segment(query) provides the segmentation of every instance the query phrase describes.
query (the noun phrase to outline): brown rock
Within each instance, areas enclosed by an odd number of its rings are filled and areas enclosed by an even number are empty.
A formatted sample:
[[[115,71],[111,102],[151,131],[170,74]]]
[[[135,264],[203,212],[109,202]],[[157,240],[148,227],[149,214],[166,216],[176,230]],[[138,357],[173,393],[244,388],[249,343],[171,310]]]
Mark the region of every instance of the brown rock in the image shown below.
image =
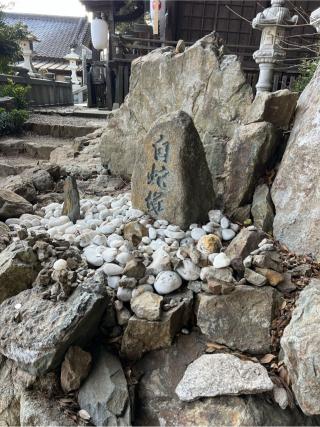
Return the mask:
[[[146,227],[142,224],[141,224],[137,221],[133,221],[129,223],[124,225],[124,229],[123,232],[124,238],[130,242],[132,242],[134,246],[138,246],[141,241],[143,237],[148,235],[148,231]]]
[[[144,277],[145,276],[146,268],[143,262],[134,259],[129,261],[128,261],[124,269],[123,274],[130,278],[134,278],[138,280]]]
[[[225,253],[231,260],[235,258],[242,258],[243,261],[253,250],[257,249],[259,243],[267,236],[264,232],[260,231],[251,231],[244,227],[240,232],[232,241],[225,251]]]
[[[69,176],[65,179],[64,186],[64,202],[62,214],[68,216],[74,224],[80,217],[80,197],[75,177],[73,176]]]
[[[155,123],[146,136],[137,157],[132,178],[132,205],[156,218],[162,218],[185,229],[192,223],[200,223],[207,221],[207,212],[214,207],[215,197],[212,182],[212,178],[207,163],[202,143],[191,117],[182,110],[163,116]]]
[[[271,269],[256,268],[256,272],[260,273],[261,274],[267,278],[268,282],[271,286],[277,286],[284,281],[285,278],[284,277],[282,274]]]
[[[163,297],[157,294],[150,292],[144,292],[139,295],[131,299],[130,305],[133,312],[138,318],[152,321],[159,320],[161,315],[161,308]]]
[[[153,350],[169,347],[175,335],[183,326],[187,326],[192,312],[192,302],[193,296],[192,291],[187,290],[184,294],[180,292],[176,295],[176,306],[167,312],[163,311],[159,321],[151,321],[140,319],[135,316],[131,317],[125,330],[122,341],[121,352],[126,358],[135,360],[140,358],[143,353]],[[175,296],[171,294],[169,299],[175,299]]]
[[[66,354],[63,362],[61,368],[61,385],[64,392],[68,393],[79,389],[81,384],[87,377],[90,371],[92,359],[90,353],[83,351],[80,347],[74,346],[70,347]]]
[[[220,238],[217,235],[213,234],[207,234],[209,235],[202,236],[199,240],[197,245],[197,249],[202,253],[203,253],[207,255],[220,252],[221,246],[222,246]]]

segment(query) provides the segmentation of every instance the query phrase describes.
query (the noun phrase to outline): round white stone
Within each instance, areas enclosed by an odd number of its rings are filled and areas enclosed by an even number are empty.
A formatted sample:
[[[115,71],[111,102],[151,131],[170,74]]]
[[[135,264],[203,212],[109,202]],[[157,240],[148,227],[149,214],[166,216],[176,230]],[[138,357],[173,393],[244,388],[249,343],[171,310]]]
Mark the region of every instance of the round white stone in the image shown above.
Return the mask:
[[[194,281],[199,279],[200,275],[200,268],[196,265],[189,259],[185,259],[180,267],[177,268],[177,273],[185,280],[190,281]]]
[[[217,269],[224,268],[229,266],[231,261],[229,257],[224,253],[219,253],[214,259],[213,263],[213,267]]]
[[[113,262],[117,255],[117,249],[113,248],[107,248],[103,251],[102,255],[103,259],[108,263],[109,263]]]
[[[191,233],[191,237],[196,241],[198,241],[202,236],[206,235],[206,232],[201,228],[196,228],[192,229]]]
[[[230,224],[230,222],[228,218],[224,217],[223,217],[220,222],[221,227],[222,229],[226,229],[229,228]]]
[[[228,241],[233,239],[234,238],[236,234],[233,230],[229,229],[222,229],[221,234],[222,234],[222,238],[224,241]]]
[[[121,277],[119,276],[108,276],[107,283],[110,288],[114,289],[118,289],[119,284]]]
[[[67,262],[65,260],[61,259],[57,260],[53,265],[53,269],[56,271],[66,270],[67,268]]]
[[[107,244],[107,239],[104,234],[100,235],[102,234],[98,235],[97,235],[93,238],[92,243],[99,246],[106,246]]]
[[[134,257],[128,252],[123,252],[119,254],[118,254],[116,258],[116,261],[120,264],[125,265],[128,261],[132,259]]]
[[[131,300],[132,296],[132,289],[126,288],[118,287],[117,293],[117,297],[120,301],[127,302]]]
[[[171,271],[161,271],[157,276],[155,281],[154,286],[155,289],[158,294],[163,295],[168,294],[180,288],[182,284],[182,280],[180,276],[175,272]]]
[[[150,227],[148,231],[149,236],[150,240],[155,240],[157,236],[157,233],[155,229],[156,228]]]
[[[112,263],[105,263],[102,268],[106,276],[113,276],[122,275],[123,273],[123,268],[120,266],[116,264]]]
[[[181,230],[177,231],[174,231],[167,229],[164,232],[165,236],[172,239],[177,239],[179,240],[184,238],[185,236],[185,232]]]

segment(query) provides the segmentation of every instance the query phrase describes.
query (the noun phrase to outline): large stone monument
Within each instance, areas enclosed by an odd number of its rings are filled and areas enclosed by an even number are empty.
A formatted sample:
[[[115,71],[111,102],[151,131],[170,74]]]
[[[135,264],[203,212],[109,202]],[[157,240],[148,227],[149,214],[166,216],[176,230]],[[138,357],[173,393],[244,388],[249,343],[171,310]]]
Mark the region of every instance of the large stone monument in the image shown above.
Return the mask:
[[[132,199],[133,207],[140,209],[155,218],[165,219],[172,223],[184,228],[188,227],[191,223],[199,223],[207,221],[207,212],[214,207],[215,197],[212,182],[212,178],[207,163],[204,150],[198,133],[190,116],[182,110],[162,116],[154,125],[147,134],[138,153],[132,178]]]

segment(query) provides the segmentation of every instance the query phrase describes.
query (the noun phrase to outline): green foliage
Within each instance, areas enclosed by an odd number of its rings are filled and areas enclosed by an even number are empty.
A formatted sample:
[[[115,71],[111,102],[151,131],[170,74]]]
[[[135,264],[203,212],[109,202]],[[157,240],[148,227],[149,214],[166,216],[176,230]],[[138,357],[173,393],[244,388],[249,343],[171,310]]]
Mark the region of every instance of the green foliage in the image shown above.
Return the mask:
[[[313,59],[307,59],[309,60],[304,60],[299,66],[298,70],[300,74],[296,81],[294,83],[292,88],[293,90],[301,93],[311,80],[319,64],[319,60]]]
[[[0,111],[0,135],[6,135],[12,133],[17,133],[21,132],[24,124],[28,117],[28,112],[25,110],[21,110],[15,109],[11,111],[7,111],[1,108]]]
[[[21,40],[25,39],[28,33],[27,28],[21,24],[17,24],[13,26],[7,25],[4,20],[4,16],[0,6],[0,73],[8,72],[9,68],[8,69],[9,65],[18,61],[21,55],[21,50],[19,44]]]
[[[30,90],[30,86],[24,86],[17,84],[16,84],[11,80],[9,80],[7,85],[0,87],[0,96],[5,97],[5,96],[12,97],[14,98],[16,107],[18,109],[26,109],[28,104],[27,100],[27,96]]]

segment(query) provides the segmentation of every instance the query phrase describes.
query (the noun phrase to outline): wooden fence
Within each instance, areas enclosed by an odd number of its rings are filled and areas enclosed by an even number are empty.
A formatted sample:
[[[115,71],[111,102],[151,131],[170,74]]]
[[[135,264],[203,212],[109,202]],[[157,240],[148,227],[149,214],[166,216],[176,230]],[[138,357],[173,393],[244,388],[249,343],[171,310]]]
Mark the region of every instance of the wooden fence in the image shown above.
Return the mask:
[[[30,87],[30,91],[28,96],[29,106],[32,107],[64,106],[73,105],[72,82],[62,82],[41,78],[35,78],[27,76],[13,76],[0,74],[0,86],[6,85],[10,79],[15,83]]]

